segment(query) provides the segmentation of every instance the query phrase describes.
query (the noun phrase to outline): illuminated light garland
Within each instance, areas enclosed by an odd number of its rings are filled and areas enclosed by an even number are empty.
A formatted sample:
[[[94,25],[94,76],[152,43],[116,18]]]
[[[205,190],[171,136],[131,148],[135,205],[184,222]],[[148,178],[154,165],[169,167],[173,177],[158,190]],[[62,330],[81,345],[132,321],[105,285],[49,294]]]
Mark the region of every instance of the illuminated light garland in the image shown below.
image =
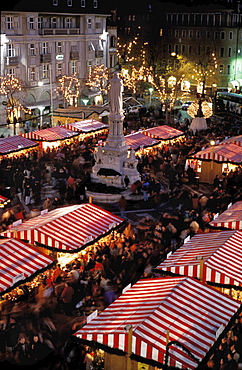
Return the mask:
[[[212,110],[212,109],[206,101],[202,101],[202,109],[203,115],[205,119],[211,117],[213,113]],[[195,118],[197,114],[199,107],[199,105],[197,101],[195,101],[188,107],[187,112],[192,118]]]

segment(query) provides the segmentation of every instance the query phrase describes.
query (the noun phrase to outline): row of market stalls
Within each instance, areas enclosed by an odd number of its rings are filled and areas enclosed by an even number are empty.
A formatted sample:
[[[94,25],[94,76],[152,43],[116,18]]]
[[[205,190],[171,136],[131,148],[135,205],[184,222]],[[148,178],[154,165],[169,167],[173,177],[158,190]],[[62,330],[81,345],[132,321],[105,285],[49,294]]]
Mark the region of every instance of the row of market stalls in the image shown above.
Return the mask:
[[[105,351],[105,370],[111,370],[115,363],[115,369],[120,370],[127,367],[127,361],[131,361],[130,369],[155,369],[170,366],[174,368],[194,369],[208,361],[212,346],[223,337],[232,317],[241,313],[242,289],[241,285],[242,277],[242,202],[237,202],[211,223],[219,229],[220,225],[227,226],[227,230],[195,235],[157,267],[156,271],[160,278],[140,280],[121,295],[114,303],[79,330],[75,334],[81,341],[95,348],[100,348]],[[230,223],[230,216],[235,217],[236,212],[236,224]],[[227,223],[220,223],[220,218],[229,218]]]
[[[213,183],[215,175],[219,175],[224,172],[228,174],[231,170],[233,171],[242,164],[242,135],[238,136],[232,137],[222,141],[218,145],[214,146],[212,145],[200,151],[189,156],[186,163],[186,166],[190,165],[195,171],[200,178],[200,181],[207,183]]]
[[[119,298],[98,315],[96,311],[87,318],[87,324],[74,334],[78,339],[89,346],[104,351],[105,361],[105,370],[124,369],[129,361],[131,370],[163,368],[165,364],[185,369],[194,369],[208,358],[210,349],[230,322],[231,318],[239,312],[240,302],[205,283],[207,281],[218,283],[228,289],[229,284],[238,287],[241,283],[242,259],[242,231],[228,230],[195,236],[166,260],[157,268],[162,273],[173,269],[177,276],[159,277],[152,279],[142,279],[132,286],[127,286]],[[105,241],[116,238],[121,229],[127,227],[123,219],[92,204],[80,204],[61,208],[48,212],[44,212],[39,216],[18,225],[2,233],[1,255],[4,266],[1,273],[1,294],[17,287],[51,266],[55,260],[64,265],[78,256],[87,248],[91,248],[100,239]]]

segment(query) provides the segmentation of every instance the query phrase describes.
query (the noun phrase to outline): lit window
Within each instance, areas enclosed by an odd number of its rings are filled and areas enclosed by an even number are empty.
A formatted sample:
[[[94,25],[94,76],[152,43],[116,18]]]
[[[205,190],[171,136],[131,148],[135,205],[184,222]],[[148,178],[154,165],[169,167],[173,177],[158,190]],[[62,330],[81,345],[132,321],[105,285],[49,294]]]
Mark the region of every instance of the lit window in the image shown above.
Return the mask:
[[[134,14],[132,17],[132,21],[135,21],[136,18]]]
[[[33,67],[31,67],[29,73],[29,77],[30,81],[34,81],[35,79],[35,68]]]
[[[31,17],[29,19],[29,29],[32,30],[34,29],[34,19],[35,18]]]
[[[224,72],[224,65],[222,64],[220,64],[219,69],[219,74],[223,74]]]
[[[48,78],[48,71],[49,69],[47,64],[43,64],[42,69],[42,78]]]
[[[62,64],[60,63],[58,63],[56,68],[57,72],[57,75],[58,77],[62,76]]]
[[[5,18],[5,28],[8,30],[13,29],[13,17],[11,16],[9,16]]]
[[[96,8],[98,7],[98,1],[97,0],[93,0],[93,7]]]

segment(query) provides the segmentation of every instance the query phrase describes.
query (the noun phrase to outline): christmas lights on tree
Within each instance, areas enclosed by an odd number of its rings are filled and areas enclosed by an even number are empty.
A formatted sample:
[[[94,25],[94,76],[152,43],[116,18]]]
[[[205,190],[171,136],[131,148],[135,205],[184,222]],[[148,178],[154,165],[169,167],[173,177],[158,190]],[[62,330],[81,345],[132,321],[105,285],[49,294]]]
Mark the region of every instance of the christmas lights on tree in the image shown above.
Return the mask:
[[[77,101],[80,94],[80,83],[78,79],[78,78],[74,76],[76,75],[70,76],[63,75],[58,81],[58,85],[56,89],[55,90],[58,95],[62,97],[67,104],[67,105],[71,105],[75,106],[77,105]]]

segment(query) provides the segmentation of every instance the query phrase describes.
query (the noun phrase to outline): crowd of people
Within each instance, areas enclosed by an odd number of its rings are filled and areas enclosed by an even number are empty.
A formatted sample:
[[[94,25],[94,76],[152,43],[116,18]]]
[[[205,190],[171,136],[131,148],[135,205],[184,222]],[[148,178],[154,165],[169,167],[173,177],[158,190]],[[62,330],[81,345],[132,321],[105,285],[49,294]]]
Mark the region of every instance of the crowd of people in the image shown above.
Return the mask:
[[[147,278],[155,276],[154,267],[167,257],[167,253],[180,247],[186,238],[200,232],[208,232],[210,222],[216,213],[222,213],[231,202],[242,200],[241,185],[242,169],[238,166],[235,170],[228,173],[216,174],[210,194],[202,194],[194,182],[194,177],[185,166],[187,156],[205,147],[211,138],[221,139],[241,132],[232,130],[226,119],[218,124],[210,120],[207,132],[194,135],[189,132],[189,128],[176,122],[176,127],[183,130],[185,135],[184,139],[175,141],[149,153],[139,156],[137,168],[141,175],[141,182],[132,185],[127,178],[123,187],[130,187],[133,193],[143,194],[143,201],[151,204],[155,217],[145,217],[136,225],[129,224],[128,231],[115,238],[110,233],[110,240],[103,242],[97,242],[78,257],[64,266],[57,264],[54,269],[43,274],[39,283],[31,293],[27,285],[21,289],[21,293],[13,298],[10,292],[1,303],[0,346],[0,358],[3,364],[23,365],[24,366],[36,364],[41,369],[91,369],[94,356],[91,349],[74,340],[71,335],[86,322],[86,317],[96,310],[100,312],[117,298],[129,283],[133,284],[141,277]],[[39,156],[37,151],[31,150],[25,155],[2,159],[0,166],[1,194],[11,199],[13,205],[1,224],[2,230],[7,229],[17,219],[27,217],[26,208],[36,207],[51,210],[64,204],[79,203],[85,195],[85,188],[90,182],[90,169],[95,162],[93,153],[96,145],[90,137],[81,142],[74,141],[69,145],[63,145],[55,149],[49,149]],[[217,350],[207,367],[218,369],[238,369],[232,366],[229,356],[241,363],[242,358],[231,354],[240,352],[237,345],[231,337],[223,345],[223,354]],[[47,197],[42,205],[41,191],[44,183],[59,191],[59,196],[54,199]],[[121,197],[118,207],[122,217],[127,218],[125,211],[128,206],[127,200]],[[241,344],[241,326],[237,323],[235,335]],[[65,316],[66,326],[60,318]]]

